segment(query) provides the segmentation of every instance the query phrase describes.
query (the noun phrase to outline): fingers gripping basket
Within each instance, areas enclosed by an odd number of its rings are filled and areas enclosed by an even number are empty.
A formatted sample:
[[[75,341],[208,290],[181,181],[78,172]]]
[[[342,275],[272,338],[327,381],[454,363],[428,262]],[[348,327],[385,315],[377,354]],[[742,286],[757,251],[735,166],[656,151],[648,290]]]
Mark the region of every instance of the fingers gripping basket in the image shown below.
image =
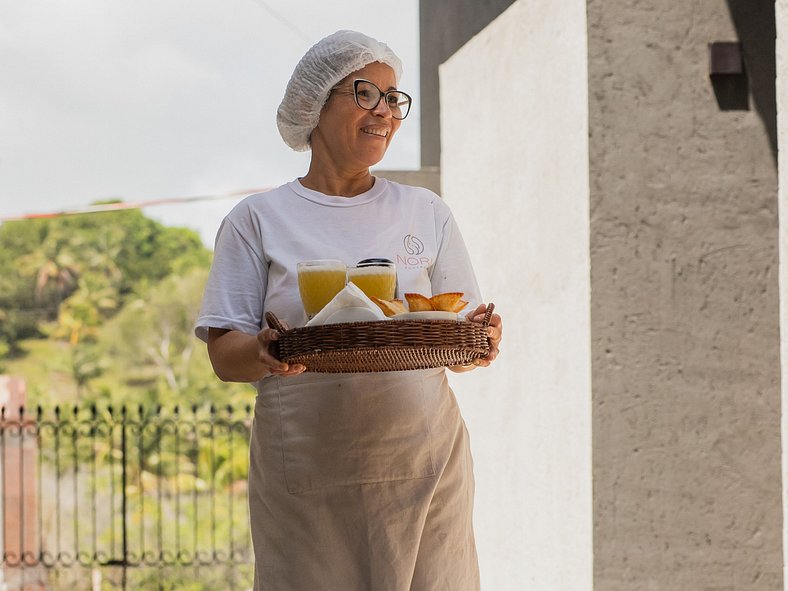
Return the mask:
[[[280,332],[280,339],[272,343],[274,354],[287,363],[297,363],[305,365],[308,371],[331,373],[354,373],[408,370],[470,364],[476,359],[486,357],[490,351],[487,330],[494,306],[490,303],[482,323],[466,321],[428,320],[387,321],[344,323],[297,328],[286,331],[273,312],[266,313],[266,319],[270,327]]]

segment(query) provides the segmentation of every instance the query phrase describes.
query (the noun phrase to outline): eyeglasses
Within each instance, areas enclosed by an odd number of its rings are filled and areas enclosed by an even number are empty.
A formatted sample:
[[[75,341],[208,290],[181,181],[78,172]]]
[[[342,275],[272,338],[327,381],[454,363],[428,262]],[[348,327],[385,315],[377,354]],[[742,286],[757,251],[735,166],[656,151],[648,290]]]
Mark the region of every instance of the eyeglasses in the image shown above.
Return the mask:
[[[383,98],[385,98],[385,103],[391,112],[393,119],[402,120],[406,118],[409,112],[412,102],[411,97],[406,93],[398,90],[382,91],[372,82],[362,79],[356,79],[353,83],[353,93],[356,104],[362,109],[371,111],[375,109]],[[345,90],[344,94],[351,94]],[[332,92],[339,89],[335,87]]]

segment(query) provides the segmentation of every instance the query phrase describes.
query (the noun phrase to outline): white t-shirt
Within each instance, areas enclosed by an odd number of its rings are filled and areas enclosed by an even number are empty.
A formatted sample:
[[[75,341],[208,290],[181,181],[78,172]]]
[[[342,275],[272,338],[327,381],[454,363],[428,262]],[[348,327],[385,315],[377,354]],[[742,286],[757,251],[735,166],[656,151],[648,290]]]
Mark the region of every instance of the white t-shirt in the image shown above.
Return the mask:
[[[463,239],[448,207],[438,196],[427,189],[403,185],[378,177],[370,190],[354,197],[330,196],[308,189],[296,180],[270,191],[249,196],[238,204],[224,219],[216,238],[214,257],[195,331],[199,338],[207,340],[208,327],[236,330],[255,335],[264,325],[264,313],[270,310],[292,327],[303,326],[306,321],[298,289],[297,262],[314,259],[340,259],[350,267],[367,258],[388,258],[396,264],[399,298],[405,293],[420,293],[426,296],[444,292],[462,292],[469,303],[463,312],[470,312],[482,301]]]

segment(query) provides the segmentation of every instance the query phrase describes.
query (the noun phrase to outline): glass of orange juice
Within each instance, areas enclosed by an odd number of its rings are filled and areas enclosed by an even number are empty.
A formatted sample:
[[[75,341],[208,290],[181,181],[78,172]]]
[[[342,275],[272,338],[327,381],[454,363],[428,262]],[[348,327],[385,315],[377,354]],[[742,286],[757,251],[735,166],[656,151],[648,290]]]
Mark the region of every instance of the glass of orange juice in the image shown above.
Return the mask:
[[[325,259],[299,262],[297,266],[298,281],[299,289],[304,309],[309,320],[313,317],[341,291],[346,286],[347,269],[345,263],[339,260]]]
[[[368,296],[374,296],[381,299],[390,300],[395,298],[397,282],[396,268],[393,262],[387,259],[366,259],[359,262],[357,266],[347,269],[348,282],[352,282]]]

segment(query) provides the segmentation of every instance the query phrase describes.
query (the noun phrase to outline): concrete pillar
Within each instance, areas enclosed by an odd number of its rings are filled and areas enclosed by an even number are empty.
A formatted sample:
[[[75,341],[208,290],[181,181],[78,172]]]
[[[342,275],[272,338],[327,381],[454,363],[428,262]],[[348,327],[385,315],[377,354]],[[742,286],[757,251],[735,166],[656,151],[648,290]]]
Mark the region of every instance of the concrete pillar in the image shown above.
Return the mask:
[[[463,231],[485,297],[496,303],[505,323],[502,353],[492,368],[450,377],[470,432],[476,477],[475,521],[483,589],[577,591],[592,589],[591,408],[588,230],[588,142],[585,0],[518,0],[441,66],[442,189]]]
[[[6,591],[29,591],[41,589],[41,570],[36,567],[40,545],[39,530],[37,467],[38,457],[37,440],[35,434],[35,423],[31,415],[20,416],[20,408],[26,403],[26,385],[22,377],[0,376],[0,406],[3,410],[3,419],[0,423],[2,448],[2,464],[0,488],[3,499],[0,509],[2,522],[0,546],[7,557],[8,563],[2,565],[3,584]],[[27,564],[26,568],[19,568],[20,563]]]
[[[776,13],[776,81],[778,144],[778,186],[780,221],[779,237],[780,245],[780,307],[782,410],[782,471],[783,493],[783,581],[788,580],[788,524],[785,518],[788,513],[788,440],[788,415],[785,411],[788,406],[788,0],[777,0],[775,7]]]
[[[514,0],[421,0],[419,4],[420,36],[420,90],[421,102],[419,106],[421,123],[421,168],[426,169],[437,167],[440,162],[441,150],[439,66],[511,4]]]
[[[753,591],[783,588],[779,347],[777,178],[772,141],[774,126],[774,3],[770,1],[588,0],[590,137],[594,494],[594,591],[729,589]],[[721,100],[709,75],[709,42],[741,41],[746,74],[744,105]]]
[[[591,0],[583,3],[519,0],[441,66],[442,188],[464,229],[481,283],[506,316],[507,330],[502,358],[489,376],[481,372],[453,379],[473,439],[477,477],[477,526],[483,575],[489,588],[631,590],[776,589],[783,588],[783,491],[781,478],[780,287],[783,295],[782,318],[788,320],[788,272],[782,259],[782,287],[778,279],[778,244],[788,253],[788,231],[778,226],[777,161],[781,163],[780,203],[788,207],[785,151],[787,127],[782,116],[778,133],[774,111],[788,108],[786,73],[788,0],[777,1],[779,107],[775,107],[775,4],[769,0],[716,0],[704,3],[636,0]],[[735,40],[742,44],[745,75],[735,80],[710,79],[708,43]],[[593,394],[593,546],[587,539],[591,478],[582,454],[592,452],[586,415]],[[582,279],[590,254],[591,290]],[[585,565],[593,547],[593,570]]]

